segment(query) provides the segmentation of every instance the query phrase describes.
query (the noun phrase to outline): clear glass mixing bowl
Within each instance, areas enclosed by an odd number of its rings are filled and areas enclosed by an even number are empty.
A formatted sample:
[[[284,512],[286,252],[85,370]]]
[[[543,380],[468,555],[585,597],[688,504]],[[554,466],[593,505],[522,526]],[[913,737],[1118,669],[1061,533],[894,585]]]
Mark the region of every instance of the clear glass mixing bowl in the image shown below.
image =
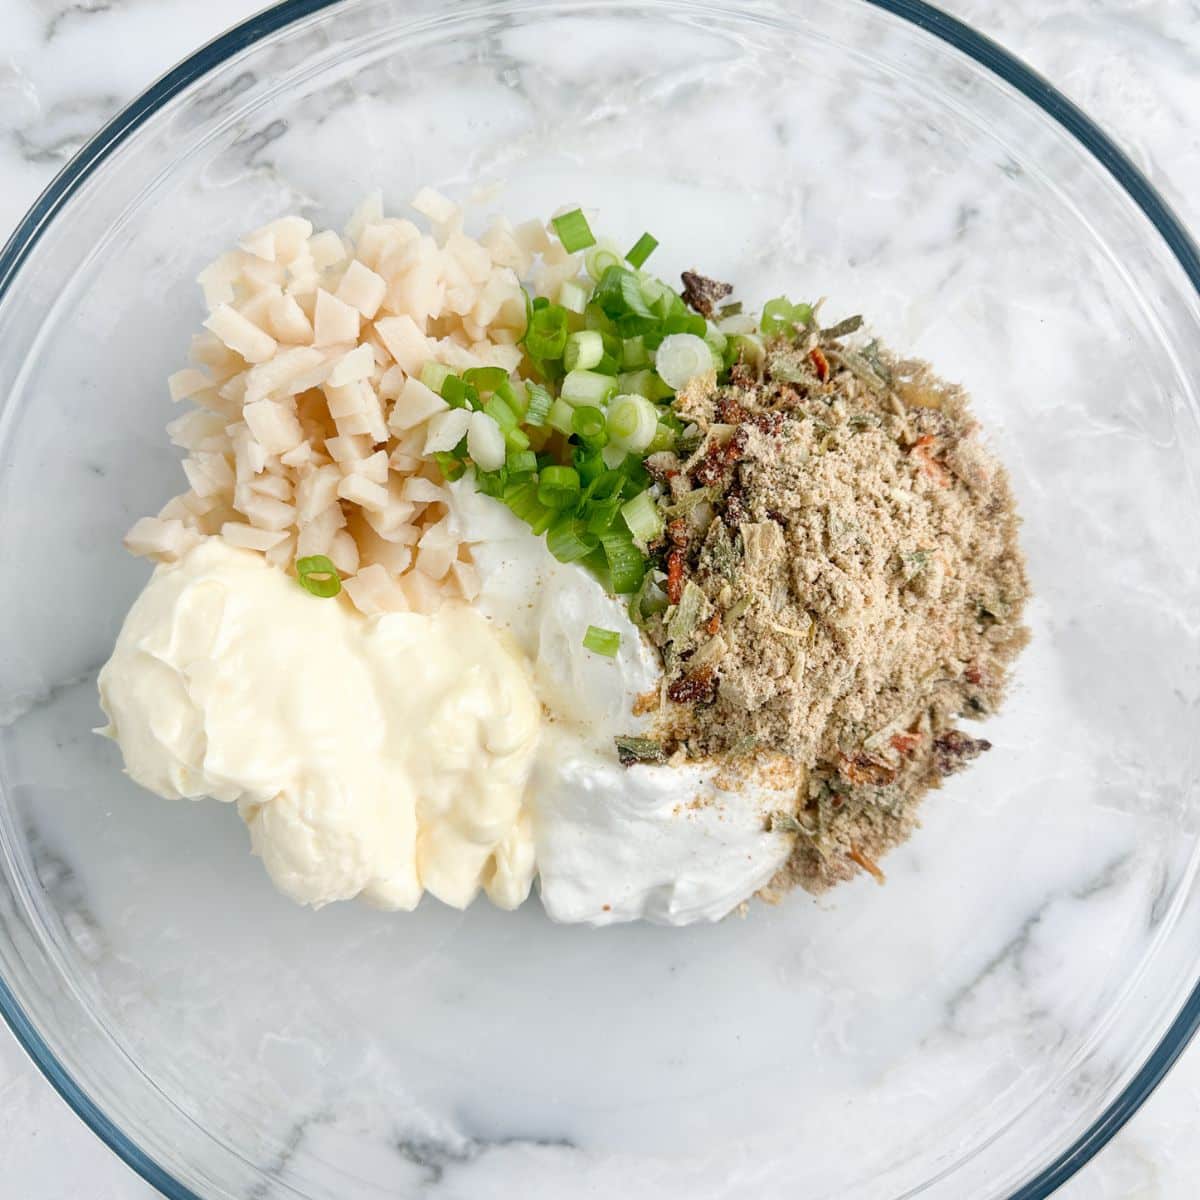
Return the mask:
[[[1197,254],[1158,198],[1103,136],[1038,78],[962,27],[915,3],[573,3],[304,2],[272,9],[200,52],[119,117],[64,171],[0,256],[0,769],[0,1008],[52,1082],[110,1145],[170,1197],[349,1200],[434,1194],[457,1197],[988,1198],[1046,1196],[1120,1126],[1180,1050],[1197,1022],[1197,704],[1200,687],[1196,382],[1200,374]],[[1006,714],[988,725],[995,752],[927,803],[924,831],[891,859],[885,891],[865,879],[818,904],[803,896],[707,928],[554,928],[532,902],[516,915],[427,905],[408,917],[347,905],[311,914],[272,893],[230,808],[158,801],[124,780],[114,748],[95,737],[94,675],[148,569],[122,552],[120,534],[180,486],[164,383],[202,315],[194,274],[243,229],[295,208],[338,224],[362,192],[380,185],[398,206],[425,181],[459,194],[496,179],[508,184],[496,204],[516,218],[582,200],[621,238],[656,232],[660,272],[698,265],[754,296],[827,294],[832,313],[866,311],[882,334],[968,384],[1020,496],[1035,588],[1034,637]]]

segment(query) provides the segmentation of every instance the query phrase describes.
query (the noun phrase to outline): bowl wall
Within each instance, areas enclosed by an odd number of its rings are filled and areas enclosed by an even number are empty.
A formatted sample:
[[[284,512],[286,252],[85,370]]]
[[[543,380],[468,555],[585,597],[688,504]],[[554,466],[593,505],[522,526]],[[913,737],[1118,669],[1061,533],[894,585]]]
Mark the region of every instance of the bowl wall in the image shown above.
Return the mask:
[[[223,61],[148,117],[53,213],[0,299],[0,672],[0,975],[56,1061],[179,1195],[357,1200],[396,1195],[579,1195],[855,1198],[1011,1196],[1096,1126],[1162,1038],[1196,982],[1197,698],[1199,314],[1195,291],[1156,229],[1096,160],[1029,100],[929,33],[865,3],[745,4],[736,14],[694,3],[443,5],[359,0],[302,18]],[[706,929],[556,928],[531,903],[515,915],[426,904],[411,918],[346,905],[308,914],[272,892],[231,809],[157,801],[121,776],[116,748],[96,738],[95,674],[148,570],[121,551],[122,532],[182,487],[165,384],[203,316],[195,273],[247,229],[291,210],[339,227],[364,191],[380,186],[395,212],[423,182],[459,197],[493,181],[506,185],[472,217],[545,215],[567,201],[599,209],[601,229],[630,244],[646,228],[663,243],[649,264],[667,278],[690,266],[735,281],[748,305],[781,293],[826,300],[826,314],[864,312],[878,334],[967,385],[1019,495],[1034,586],[1033,635],[1006,712],[986,725],[995,751],[928,801],[918,839],[889,858],[886,891],[863,879],[816,904],[803,895]]]

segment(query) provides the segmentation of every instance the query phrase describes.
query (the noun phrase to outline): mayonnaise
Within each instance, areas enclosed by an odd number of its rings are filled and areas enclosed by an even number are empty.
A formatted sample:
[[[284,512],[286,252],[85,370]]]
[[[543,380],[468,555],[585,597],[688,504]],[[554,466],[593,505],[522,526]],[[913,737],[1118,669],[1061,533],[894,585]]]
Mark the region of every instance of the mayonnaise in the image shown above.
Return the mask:
[[[483,617],[463,605],[447,604],[434,616],[398,612],[366,621],[340,600],[317,599],[258,555],[210,537],[175,564],[160,566],[129,612],[111,658],[99,675],[101,702],[131,778],[165,798],[210,796],[237,804],[249,827],[252,846],[282,892],[313,906],[358,896],[387,909],[413,909],[425,889],[448,904],[464,908],[482,887],[496,905],[513,909],[527,897],[535,868],[531,820],[522,803],[539,739],[540,710],[527,667]]]

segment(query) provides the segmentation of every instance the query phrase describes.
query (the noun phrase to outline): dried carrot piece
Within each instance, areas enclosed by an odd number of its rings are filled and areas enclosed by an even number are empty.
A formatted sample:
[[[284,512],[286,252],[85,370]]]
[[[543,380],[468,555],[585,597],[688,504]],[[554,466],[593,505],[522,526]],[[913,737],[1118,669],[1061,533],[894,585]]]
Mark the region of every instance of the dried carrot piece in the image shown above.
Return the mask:
[[[910,454],[917,460],[919,469],[939,487],[948,488],[953,481],[953,476],[935,456],[933,448],[937,442],[932,435],[924,435],[914,443]]]
[[[871,875],[879,885],[883,885],[886,881],[885,875],[878,865],[852,844],[848,857],[862,869]]]
[[[684,550],[680,547],[674,547],[667,556],[667,594],[668,602],[672,604],[678,604],[682,597],[684,578]]]

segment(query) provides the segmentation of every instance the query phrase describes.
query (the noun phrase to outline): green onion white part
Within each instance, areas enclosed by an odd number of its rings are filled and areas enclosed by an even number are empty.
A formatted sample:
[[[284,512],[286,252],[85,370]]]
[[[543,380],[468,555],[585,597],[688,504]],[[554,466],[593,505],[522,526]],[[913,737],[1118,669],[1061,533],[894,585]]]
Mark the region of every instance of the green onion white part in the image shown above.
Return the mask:
[[[682,333],[665,336],[659,347],[655,359],[655,369],[662,380],[676,391],[685,387],[691,380],[714,370],[713,354],[704,339],[693,334]]]
[[[648,398],[635,394],[624,394],[614,398],[608,408],[608,428],[611,444],[628,453],[638,453],[646,450],[654,439],[658,429],[659,411]]]

